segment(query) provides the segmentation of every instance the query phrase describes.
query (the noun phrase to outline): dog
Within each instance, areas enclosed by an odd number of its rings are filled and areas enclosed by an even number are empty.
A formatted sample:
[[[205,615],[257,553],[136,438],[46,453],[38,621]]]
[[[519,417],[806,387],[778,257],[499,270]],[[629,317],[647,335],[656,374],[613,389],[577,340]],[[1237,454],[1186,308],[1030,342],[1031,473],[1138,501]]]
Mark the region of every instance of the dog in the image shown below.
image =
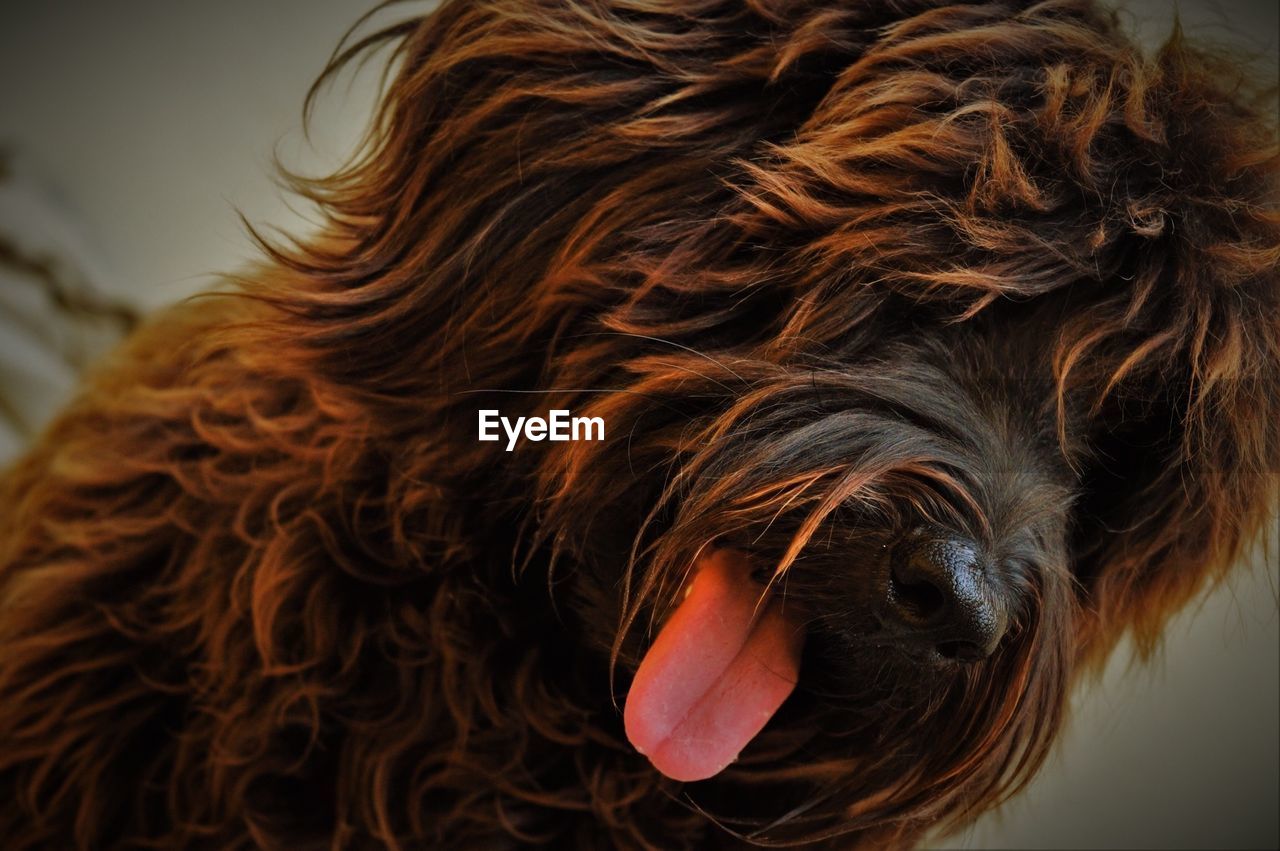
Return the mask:
[[[261,240],[265,260],[221,290],[155,316],[87,377],[80,394],[0,482],[0,843],[7,849],[723,848],[747,845],[894,849],[964,824],[1018,792],[1046,758],[1073,686],[1128,635],[1149,653],[1168,618],[1224,576],[1275,510],[1280,443],[1280,163],[1267,113],[1229,63],[1175,35],[1149,59],[1092,0],[882,0],[446,0],[437,10],[345,43],[317,85],[372,49],[391,48],[391,75],[363,149],[336,175],[291,183],[324,214],[319,233],[290,242]]]

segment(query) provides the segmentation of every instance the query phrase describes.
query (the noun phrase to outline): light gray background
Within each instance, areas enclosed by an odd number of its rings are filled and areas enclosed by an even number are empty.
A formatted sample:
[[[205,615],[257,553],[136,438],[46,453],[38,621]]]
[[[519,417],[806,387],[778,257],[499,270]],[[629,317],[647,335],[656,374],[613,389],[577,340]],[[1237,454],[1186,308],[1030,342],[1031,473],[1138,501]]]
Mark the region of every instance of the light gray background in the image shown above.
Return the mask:
[[[321,171],[338,163],[362,128],[374,93],[374,74],[345,79],[322,102],[310,147],[299,130],[302,95],[344,30],[367,6],[333,0],[178,2],[55,0],[21,3],[5,0],[0,10],[0,145],[16,148],[45,178],[62,203],[82,219],[85,232],[104,258],[100,273],[104,286],[148,307],[169,303],[210,283],[207,274],[234,268],[255,254],[233,211],[240,209],[253,222],[298,228],[300,221],[270,179],[273,149],[290,165]],[[1173,623],[1161,661],[1149,668],[1134,668],[1121,653],[1098,684],[1077,696],[1073,722],[1054,758],[1027,793],[962,835],[932,846],[938,848],[1280,848],[1280,628],[1277,563],[1256,559],[1235,580]],[[1184,23],[1194,32],[1246,45],[1274,68],[1279,28],[1277,0],[1185,0],[1179,5]],[[1129,0],[1134,23],[1149,41],[1168,32],[1174,6],[1169,0]]]

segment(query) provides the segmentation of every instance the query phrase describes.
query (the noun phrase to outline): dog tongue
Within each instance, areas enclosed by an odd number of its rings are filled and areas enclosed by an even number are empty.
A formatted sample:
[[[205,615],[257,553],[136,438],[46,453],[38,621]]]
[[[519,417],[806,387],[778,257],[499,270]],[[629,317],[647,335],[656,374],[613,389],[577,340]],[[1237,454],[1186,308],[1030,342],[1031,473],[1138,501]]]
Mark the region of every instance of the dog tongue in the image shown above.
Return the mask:
[[[701,560],[687,596],[676,609],[641,662],[625,704],[624,720],[628,740],[664,775],[683,782],[707,779],[724,769],[766,724],[796,685],[803,632],[784,615],[779,600],[760,601],[764,589],[749,578],[750,567],[742,556],[723,549]]]

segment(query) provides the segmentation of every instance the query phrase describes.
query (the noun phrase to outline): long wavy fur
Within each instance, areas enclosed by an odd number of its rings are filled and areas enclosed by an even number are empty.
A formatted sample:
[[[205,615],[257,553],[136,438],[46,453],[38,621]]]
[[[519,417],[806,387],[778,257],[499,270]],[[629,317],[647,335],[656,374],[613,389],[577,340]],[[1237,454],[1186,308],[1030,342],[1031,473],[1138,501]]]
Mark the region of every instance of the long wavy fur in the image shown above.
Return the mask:
[[[1150,649],[1167,617],[1226,572],[1274,509],[1280,456],[1280,218],[1274,129],[1229,64],[1175,36],[1146,59],[1107,12],[1085,0],[812,2],[756,0],[447,0],[435,11],[355,41],[326,72],[385,44],[393,48],[386,94],[361,154],[334,176],[294,184],[325,216],[320,233],[278,246],[230,292],[197,299],[153,318],[112,358],[0,484],[0,845],[7,849],[193,848],[664,847],[823,842],[839,847],[909,845],[932,826],[961,824],[1015,792],[1039,766],[1060,723],[1068,686],[1130,631]],[[632,671],[696,552],[713,541],[741,538],[800,593],[842,546],[841,530],[906,512],[947,516],[979,538],[1000,525],[974,472],[986,425],[916,346],[893,355],[902,317],[945,335],[1018,316],[1044,348],[1044,386],[1029,378],[1007,392],[1045,407],[1065,472],[1045,473],[1027,505],[1032,525],[1075,505],[1060,548],[1045,531],[1013,650],[911,703],[892,689],[851,709],[821,683],[804,689],[726,776],[693,789],[662,778],[625,744],[617,709]],[[474,439],[477,408],[519,415],[564,407],[610,424],[604,444],[526,444],[508,455]]]

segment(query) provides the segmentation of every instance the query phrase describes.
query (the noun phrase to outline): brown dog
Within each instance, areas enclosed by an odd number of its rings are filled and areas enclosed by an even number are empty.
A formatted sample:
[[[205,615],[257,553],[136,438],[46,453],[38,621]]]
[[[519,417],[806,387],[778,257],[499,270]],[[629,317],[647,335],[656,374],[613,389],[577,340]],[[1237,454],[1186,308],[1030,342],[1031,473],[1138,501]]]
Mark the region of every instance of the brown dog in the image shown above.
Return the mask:
[[[836,847],[903,847],[932,827],[962,824],[1017,790],[1036,770],[1060,725],[1070,685],[1129,632],[1150,649],[1168,617],[1229,568],[1274,507],[1280,451],[1280,171],[1270,130],[1227,64],[1175,38],[1148,61],[1091,1],[457,0],[356,44],[332,66],[391,41],[398,64],[362,156],[329,180],[297,184],[327,215],[323,234],[282,248],[230,293],[167,312],[135,336],[0,484],[0,844],[4,849],[678,847],[821,843]]]

